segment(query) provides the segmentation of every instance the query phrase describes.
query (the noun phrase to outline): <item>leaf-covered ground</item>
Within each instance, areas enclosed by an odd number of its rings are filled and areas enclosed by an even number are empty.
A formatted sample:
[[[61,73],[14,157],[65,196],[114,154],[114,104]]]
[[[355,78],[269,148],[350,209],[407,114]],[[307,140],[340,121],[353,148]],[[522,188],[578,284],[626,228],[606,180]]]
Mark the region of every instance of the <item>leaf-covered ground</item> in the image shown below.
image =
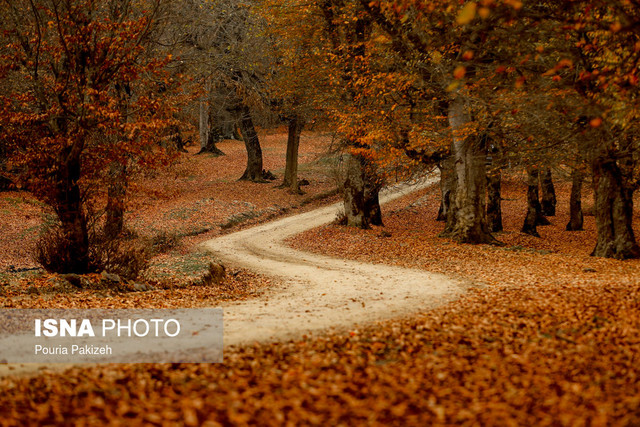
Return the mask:
[[[307,210],[326,202],[327,196],[336,186],[330,159],[326,154],[332,138],[318,134],[304,134],[301,139],[299,177],[310,182],[302,188],[305,194],[299,195],[277,188],[283,177],[287,135],[280,133],[262,133],[261,138],[265,168],[271,171],[279,178],[271,183],[254,183],[238,181],[246,165],[245,145],[239,141],[224,141],[217,146],[227,155],[217,157],[207,154],[196,155],[199,147],[191,146],[170,167],[142,175],[134,175],[130,184],[125,223],[137,240],[165,248],[151,260],[150,267],[139,280],[154,285],[155,290],[148,292],[117,292],[107,289],[77,289],[63,285],[57,276],[43,274],[33,257],[35,245],[39,235],[55,219],[50,210],[25,192],[0,192],[0,307],[62,307],[77,308],[102,307],[120,308],[133,307],[186,307],[210,305],[226,300],[250,297],[273,284],[272,280],[246,271],[233,270],[222,287],[182,286],[196,280],[206,273],[209,262],[215,259],[197,247],[199,243],[225,233],[279,216]],[[96,276],[94,281],[98,284],[100,278]]]
[[[594,241],[593,217],[586,216],[586,231],[565,233],[567,186],[558,183],[559,211],[551,226],[540,227],[541,239],[519,234],[524,208],[524,184],[517,178],[505,183],[503,207],[506,231],[498,235],[505,247],[459,245],[436,237],[443,225],[433,220],[437,209],[437,189],[396,201],[384,210],[386,227],[360,231],[333,225],[309,232],[292,240],[295,246],[344,257],[416,267],[444,273],[481,284],[454,303],[405,319],[307,337],[296,341],[227,349],[221,365],[114,365],[72,369],[64,373],[48,372],[29,378],[6,378],[0,381],[0,424],[155,425],[422,425],[553,425],[576,426],[640,425],[640,311],[639,262],[595,259],[588,256]]]
[[[637,287],[612,284],[597,288],[582,285],[544,286],[526,284],[509,288],[476,290],[455,304],[409,319],[282,344],[254,346],[227,351],[223,365],[114,365],[97,368],[75,368],[63,374],[46,372],[34,378],[2,379],[0,401],[3,424],[65,424],[72,421],[78,425],[112,424],[195,425],[293,425],[304,424],[331,425],[554,425],[577,426],[636,425],[640,424],[639,317],[640,292]]]
[[[640,282],[640,260],[622,261],[590,257],[596,240],[595,218],[587,213],[592,211],[592,197],[587,192],[582,199],[586,214],[584,231],[570,232],[564,230],[568,220],[569,183],[556,183],[558,202],[557,215],[549,218],[551,225],[538,227],[541,239],[520,232],[524,220],[526,188],[523,176],[515,175],[504,181],[502,195],[502,204],[504,231],[495,235],[505,246],[473,245],[460,244],[438,237],[444,224],[435,220],[440,200],[437,185],[421,193],[383,207],[384,226],[365,231],[334,225],[312,230],[290,239],[292,245],[300,249],[369,262],[377,262],[424,269],[485,284],[506,285],[547,285],[552,286],[617,284],[635,286]],[[635,229],[640,229],[640,220],[636,211]]]

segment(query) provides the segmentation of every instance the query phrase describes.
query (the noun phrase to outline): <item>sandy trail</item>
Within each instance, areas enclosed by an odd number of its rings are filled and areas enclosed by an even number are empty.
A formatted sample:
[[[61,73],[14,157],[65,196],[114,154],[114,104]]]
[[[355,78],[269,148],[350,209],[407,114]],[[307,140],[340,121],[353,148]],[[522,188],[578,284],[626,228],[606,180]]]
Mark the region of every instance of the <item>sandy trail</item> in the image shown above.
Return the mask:
[[[444,276],[423,271],[377,264],[369,264],[303,252],[287,247],[283,242],[286,238],[333,221],[343,204],[338,203],[309,212],[288,217],[214,239],[203,243],[203,247],[212,252],[226,264],[245,268],[265,275],[284,278],[284,285],[268,291],[259,298],[230,304],[224,306],[224,346],[260,342],[276,341],[299,337],[307,333],[332,328],[351,328],[355,325],[398,317],[429,308],[450,300],[462,291],[462,284]],[[402,184],[381,192],[380,202],[384,203],[433,184],[438,178],[430,178],[414,184]]]
[[[420,270],[346,260],[299,251],[286,246],[283,241],[292,235],[332,222],[342,207],[341,202],[301,214],[288,217],[207,241],[201,245],[213,253],[225,264],[249,269],[258,273],[283,279],[283,284],[267,291],[258,298],[239,302],[224,304],[224,346],[263,342],[281,341],[301,337],[305,334],[331,329],[353,328],[357,325],[400,317],[431,308],[451,300],[463,291],[464,284],[441,275]],[[72,365],[62,364],[10,364],[0,364],[0,377],[8,375],[28,374],[44,368],[60,370]],[[381,191],[380,202],[384,203],[433,184],[438,178],[430,178],[414,184],[403,184]]]

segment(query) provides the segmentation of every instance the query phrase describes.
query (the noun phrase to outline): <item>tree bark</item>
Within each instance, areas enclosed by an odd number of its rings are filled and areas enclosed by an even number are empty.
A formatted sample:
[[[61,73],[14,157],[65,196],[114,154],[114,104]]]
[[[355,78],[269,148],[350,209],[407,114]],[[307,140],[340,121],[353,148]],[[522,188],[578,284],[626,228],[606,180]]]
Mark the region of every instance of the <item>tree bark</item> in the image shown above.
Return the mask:
[[[209,139],[210,128],[209,123],[209,105],[208,100],[204,97],[199,100],[199,130],[200,144],[201,148],[200,152],[205,152]]]
[[[114,239],[121,235],[124,229],[124,224],[125,202],[127,184],[126,173],[126,165],[114,161],[110,166],[109,177],[110,178],[108,190],[106,212],[106,217],[103,234],[110,239]]]
[[[493,244],[500,244],[491,234],[487,228],[485,211],[486,187],[486,147],[483,138],[473,135],[466,135],[470,131],[466,128],[472,119],[462,98],[458,96],[449,104],[448,118],[453,135],[452,152],[455,164],[456,189],[452,206],[454,210],[454,221],[449,232],[445,234],[458,242],[480,244],[484,243]]]
[[[175,149],[181,152],[188,152],[185,148],[185,141],[183,140],[182,133],[178,125],[173,125],[169,127],[170,136],[169,138],[172,144]]]
[[[531,235],[535,237],[541,237],[537,231],[537,219],[541,208],[538,193],[538,179],[539,173],[537,169],[533,168],[528,168],[527,173],[527,182],[528,186],[527,193],[527,211],[521,232]]]
[[[522,229],[521,230],[523,233],[531,235],[535,237],[541,237],[537,231],[537,226],[544,225],[549,225],[549,222],[542,213],[542,209],[539,198],[539,170],[535,167],[529,167],[527,170],[527,182],[528,186],[527,193],[527,211]]]
[[[239,110],[239,122],[243,139],[247,153],[247,166],[240,180],[246,180],[256,182],[264,182],[263,173],[263,164],[262,151],[260,145],[258,136],[252,118],[250,109],[247,105],[242,105]]]
[[[304,126],[304,120],[296,115],[292,115],[288,120],[288,136],[286,158],[286,164],[283,183],[281,185],[282,188],[288,188],[292,193],[299,194],[301,193],[298,180],[298,157],[300,138],[302,130]]]
[[[556,212],[556,207],[557,201],[552,177],[552,173],[551,169],[547,167],[544,172],[541,178],[542,201],[542,211],[543,215],[548,216],[555,216]]]
[[[347,155],[346,178],[344,184],[344,206],[346,225],[352,227],[356,227],[364,229],[370,228],[371,225],[382,225],[382,220],[381,211],[379,203],[379,191],[381,187],[371,166],[367,164],[366,160],[360,156],[354,155]]]
[[[381,226],[383,225],[380,203],[379,202],[379,192],[382,187],[382,182],[376,173],[373,165],[365,164],[365,180],[364,197],[365,203],[364,207],[365,211],[365,215],[370,225]]]
[[[199,123],[200,129],[200,144],[201,148],[197,154],[210,153],[216,156],[225,155],[216,145],[221,139],[220,133],[216,127],[212,126],[212,109],[210,108],[208,100],[204,99],[200,99],[200,119]]]
[[[86,273],[90,271],[89,243],[87,221],[83,208],[83,204],[79,182],[81,175],[81,165],[82,141],[76,141],[72,146],[62,150],[58,158],[58,168],[55,175],[56,184],[54,208],[60,221],[65,243],[59,246],[58,259],[63,261],[55,267],[61,270],[56,273]]]
[[[500,167],[492,167],[487,176],[488,197],[487,212],[487,221],[490,232],[498,232],[503,230],[501,207],[501,171]]]
[[[436,220],[439,221],[446,221],[447,217],[449,214],[452,197],[451,196],[455,190],[455,174],[453,168],[453,161],[450,155],[437,165],[440,173],[440,179],[441,201]]]
[[[591,255],[595,256],[620,259],[640,258],[640,248],[636,242],[632,226],[633,212],[633,186],[628,185],[621,169],[617,162],[613,159],[602,157],[597,157],[592,162],[595,196],[595,216],[598,236],[596,245]]]
[[[566,227],[566,231],[578,231],[583,230],[583,214],[581,202],[581,195],[583,179],[584,179],[582,171],[577,168],[573,169],[571,174],[572,184],[570,198],[570,219]]]
[[[201,144],[201,148],[198,154],[207,153],[213,154],[215,156],[221,156],[226,154],[218,148],[217,144],[220,140],[219,135],[214,129],[210,129],[207,135],[207,142],[203,147]]]

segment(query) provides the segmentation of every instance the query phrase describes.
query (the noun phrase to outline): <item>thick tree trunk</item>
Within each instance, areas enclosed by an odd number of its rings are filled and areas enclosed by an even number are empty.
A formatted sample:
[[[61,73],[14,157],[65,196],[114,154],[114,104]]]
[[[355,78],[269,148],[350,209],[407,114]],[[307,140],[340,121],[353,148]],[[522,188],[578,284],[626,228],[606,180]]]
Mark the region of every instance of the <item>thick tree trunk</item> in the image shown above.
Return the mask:
[[[379,199],[379,192],[382,188],[382,184],[372,165],[367,165],[365,168],[365,179],[364,198],[365,202],[364,207],[366,216],[370,225],[381,226],[383,225],[381,210]]]
[[[301,193],[298,181],[298,156],[300,137],[304,125],[304,121],[296,115],[294,115],[288,119],[288,136],[286,158],[286,164],[283,182],[281,186],[283,188],[288,188],[293,193],[297,194]]]
[[[620,167],[615,160],[599,157],[592,161],[595,196],[595,216],[598,236],[596,245],[592,253],[593,256],[621,259],[640,258],[640,248],[636,242],[632,226],[633,212],[633,188],[627,185]]]
[[[583,214],[581,202],[581,196],[583,179],[584,179],[582,171],[576,168],[571,172],[572,183],[570,199],[570,219],[566,227],[566,231],[578,231],[583,230]]]
[[[247,166],[240,180],[247,180],[257,182],[264,182],[263,173],[263,158],[258,136],[252,118],[250,108],[244,104],[240,109],[240,115],[239,120],[243,141],[244,141],[247,153]]]
[[[86,273],[90,271],[89,243],[87,221],[84,211],[79,182],[81,175],[81,162],[82,142],[76,142],[73,147],[63,151],[59,158],[59,167],[56,174],[55,210],[61,223],[62,231],[65,241],[58,249],[57,259],[63,261],[55,267],[59,269],[58,273]]]
[[[471,120],[464,101],[459,96],[450,104],[448,113],[450,126],[453,133],[452,153],[455,163],[456,189],[452,206],[455,213],[454,223],[448,236],[460,242],[479,244],[484,243],[495,244],[499,243],[490,233],[487,227],[485,211],[486,187],[486,148],[483,138],[476,136],[468,136],[467,126]]]
[[[537,226],[545,225],[549,225],[549,222],[542,213],[542,208],[539,199],[539,170],[534,167],[529,167],[527,170],[527,182],[528,186],[527,193],[527,211],[522,229],[523,233],[531,235],[535,237],[541,237],[537,231]]]
[[[373,225],[382,225],[382,219],[379,201],[379,191],[381,187],[372,169],[361,156],[348,155],[346,166],[346,178],[344,184],[344,207],[346,222],[347,226],[355,227],[366,229]]]
[[[115,162],[110,165],[108,194],[106,210],[106,218],[104,228],[104,233],[105,237],[112,239],[121,235],[124,229],[124,224],[125,202],[127,184],[126,173],[126,166],[120,163]]]
[[[492,167],[487,175],[488,198],[487,211],[487,222],[490,232],[498,232],[503,230],[501,207],[501,171],[500,167]]]
[[[364,186],[365,188],[363,167],[360,158],[352,155],[347,155],[346,174],[344,185],[344,209],[347,226],[365,229],[369,227],[368,221],[365,214],[365,207]]]
[[[542,198],[541,202],[543,215],[548,216],[555,216],[556,212],[556,207],[557,201],[553,182],[551,169],[547,167],[541,177],[541,182]]]
[[[172,144],[175,149],[182,152],[186,152],[185,145],[185,141],[183,140],[182,133],[178,125],[173,125],[169,127],[170,134],[169,138]]]
[[[455,174],[453,168],[453,162],[451,156],[449,156],[442,161],[438,166],[440,174],[440,179],[441,201],[436,220],[439,221],[446,221],[449,214],[452,197],[451,197],[455,190]]]
[[[207,134],[207,142],[203,147],[201,144],[201,148],[198,154],[207,153],[213,154],[215,156],[221,156],[226,154],[217,147],[217,143],[220,141],[219,134],[216,133],[215,129],[211,129]]]
[[[541,237],[537,231],[537,219],[541,208],[539,200],[538,189],[539,181],[538,183],[539,171],[534,168],[528,168],[527,173],[527,182],[528,186],[527,191],[527,211],[521,232],[531,235],[535,237]]]

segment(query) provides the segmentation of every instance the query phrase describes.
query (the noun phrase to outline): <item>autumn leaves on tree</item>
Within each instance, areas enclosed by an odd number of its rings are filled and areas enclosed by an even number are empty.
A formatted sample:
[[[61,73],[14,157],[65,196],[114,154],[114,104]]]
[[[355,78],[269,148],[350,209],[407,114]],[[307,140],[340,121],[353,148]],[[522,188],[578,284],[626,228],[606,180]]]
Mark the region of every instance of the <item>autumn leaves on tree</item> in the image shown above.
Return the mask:
[[[2,2],[0,7],[9,24],[2,34],[3,48],[0,66],[5,82],[0,98],[3,105],[1,133],[18,181],[55,210],[59,222],[41,242],[39,258],[46,268],[56,271],[84,273],[100,268],[101,256],[95,252],[97,241],[122,231],[122,217],[127,168],[134,163],[148,166],[158,159],[154,142],[170,121],[172,108],[167,89],[172,83],[162,71],[166,61],[150,54],[149,42],[155,27],[154,20],[161,6],[158,1],[145,2],[144,9],[134,2],[77,0],[71,1],[44,0],[32,2]],[[96,229],[92,202],[106,184],[108,188],[107,219],[104,231]]]
[[[85,272],[101,268],[93,242],[122,235],[128,175],[166,159],[172,149],[161,141],[176,137],[189,120],[200,127],[201,151],[221,154],[214,145],[220,138],[241,137],[247,149],[247,167],[241,179],[265,182],[259,135],[256,114],[281,118],[288,126],[287,164],[282,186],[298,194],[297,151],[304,125],[313,121],[335,132],[342,156],[345,223],[363,228],[383,224],[377,192],[388,181],[439,168],[441,177],[443,236],[467,243],[501,244],[494,233],[502,231],[500,181],[503,168],[518,168],[527,174],[528,206],[523,209],[523,232],[534,235],[555,211],[553,173],[568,171],[572,182],[570,231],[583,229],[582,184],[593,183],[598,238],[592,255],[629,259],[640,255],[631,224],[633,195],[638,185],[638,91],[640,56],[640,4],[637,0],[540,2],[513,0],[452,1],[288,0],[283,1],[187,0],[168,2],[161,0],[40,0],[32,2],[1,1],[0,8],[7,19],[0,49],[0,104],[0,148],[3,176],[19,182],[55,210],[59,224],[51,230],[50,245],[41,258],[51,270]],[[105,220],[95,220],[103,210]]]
[[[581,188],[587,167],[594,184],[598,240],[593,255],[620,258],[640,257],[630,223],[633,192],[637,185],[638,120],[638,62],[640,58],[640,7],[637,1],[592,1],[541,2],[484,0],[477,2],[399,0],[390,2],[293,0],[271,5],[292,46],[312,43],[316,48],[304,51],[299,60],[308,65],[309,84],[317,88],[313,95],[329,113],[346,143],[347,150],[376,164],[382,174],[401,158],[400,164],[438,165],[443,181],[442,219],[447,218],[444,235],[467,243],[498,243],[491,233],[501,230],[499,184],[499,170],[506,165],[518,166],[528,171],[529,199],[522,231],[537,236],[536,226],[545,224],[556,212],[552,170],[573,169],[570,231],[582,229]],[[351,166],[364,163],[350,160],[345,197],[346,214],[365,212],[353,201],[364,200],[364,185],[355,186]],[[367,226],[366,220],[349,220],[350,225]],[[487,187],[490,191],[486,207]]]

